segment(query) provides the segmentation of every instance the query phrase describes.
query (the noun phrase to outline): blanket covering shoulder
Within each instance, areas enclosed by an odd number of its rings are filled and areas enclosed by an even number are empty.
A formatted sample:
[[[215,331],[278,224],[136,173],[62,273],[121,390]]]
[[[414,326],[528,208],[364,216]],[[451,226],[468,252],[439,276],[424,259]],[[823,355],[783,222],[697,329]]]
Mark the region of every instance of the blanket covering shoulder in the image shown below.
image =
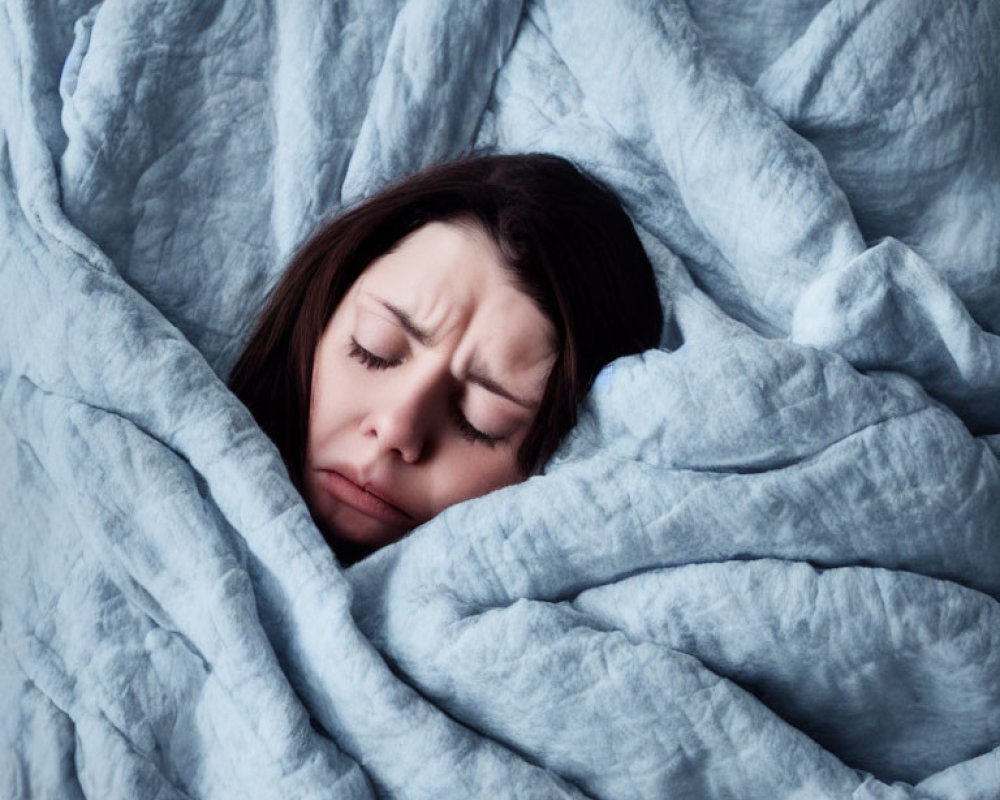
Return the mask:
[[[376,0],[312,3],[7,0],[0,8],[0,791],[7,798],[372,797],[996,798],[1000,789],[1000,126],[1000,5],[969,0],[826,0],[732,3]],[[223,383],[257,308],[288,256],[318,222],[410,170],[475,149],[555,152],[575,160],[621,195],[655,265],[668,322],[661,349],[615,362],[599,374],[575,429],[541,476],[452,508],[398,543],[345,570],[326,547],[272,445]]]

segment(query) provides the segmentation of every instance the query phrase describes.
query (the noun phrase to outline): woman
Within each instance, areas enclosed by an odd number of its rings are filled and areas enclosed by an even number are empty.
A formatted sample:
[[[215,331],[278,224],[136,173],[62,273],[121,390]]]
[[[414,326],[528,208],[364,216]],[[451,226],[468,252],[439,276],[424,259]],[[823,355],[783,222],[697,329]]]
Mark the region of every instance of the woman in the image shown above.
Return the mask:
[[[657,346],[663,323],[652,267],[616,197],[562,158],[546,155],[476,157],[432,167],[382,191],[353,210],[321,227],[296,255],[269,298],[229,383],[278,447],[319,528],[342,560],[350,562],[394,541],[450,505],[520,481],[540,469],[575,422],[577,408],[600,368],[617,357]]]

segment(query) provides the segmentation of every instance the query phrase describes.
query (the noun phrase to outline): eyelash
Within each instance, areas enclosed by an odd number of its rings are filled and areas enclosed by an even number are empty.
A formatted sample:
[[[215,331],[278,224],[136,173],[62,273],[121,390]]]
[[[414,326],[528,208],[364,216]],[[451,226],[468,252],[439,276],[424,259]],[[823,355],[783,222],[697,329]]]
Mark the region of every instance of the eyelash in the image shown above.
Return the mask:
[[[468,420],[456,404],[452,408],[452,419],[459,433],[468,441],[484,444],[491,448],[501,441],[503,437],[488,434],[473,426]],[[376,355],[363,347],[352,337],[350,349],[350,356],[367,368],[373,370],[382,370],[398,366],[403,359],[386,359]]]
[[[468,441],[482,443],[492,448],[500,441],[502,437],[489,435],[474,427],[468,420],[456,404],[452,409],[453,420],[460,434]]]
[[[400,358],[392,359],[386,359],[378,356],[363,347],[352,337],[351,342],[350,355],[368,369],[379,370],[387,369],[398,365],[402,362]]]

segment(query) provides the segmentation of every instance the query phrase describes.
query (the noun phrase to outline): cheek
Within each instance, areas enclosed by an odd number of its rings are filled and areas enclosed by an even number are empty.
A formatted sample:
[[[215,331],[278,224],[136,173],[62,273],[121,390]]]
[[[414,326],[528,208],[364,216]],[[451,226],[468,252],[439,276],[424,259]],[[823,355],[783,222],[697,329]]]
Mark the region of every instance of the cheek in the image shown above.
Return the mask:
[[[516,448],[482,448],[485,452],[476,452],[460,446],[437,464],[433,482],[438,491],[433,492],[435,499],[433,513],[438,513],[453,504],[480,496],[499,488],[521,482],[525,479],[518,466]]]
[[[347,374],[345,367],[327,353],[325,358],[317,359],[313,373],[307,431],[307,453],[311,453],[323,444],[325,440],[358,414],[363,403],[363,389],[359,387],[351,391],[345,391],[343,387],[351,385],[351,376]]]

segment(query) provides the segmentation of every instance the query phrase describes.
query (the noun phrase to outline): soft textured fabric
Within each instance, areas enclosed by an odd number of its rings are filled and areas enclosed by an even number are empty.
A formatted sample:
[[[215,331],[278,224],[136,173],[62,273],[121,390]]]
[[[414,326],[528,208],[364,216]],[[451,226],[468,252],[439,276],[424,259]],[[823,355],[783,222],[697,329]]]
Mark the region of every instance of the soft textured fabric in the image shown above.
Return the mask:
[[[0,16],[0,796],[12,798],[655,798],[996,798],[1000,791],[1000,3],[971,0],[600,1],[383,0],[269,3],[240,0],[5,0]],[[656,267],[668,323],[660,350],[618,361],[600,373],[575,429],[541,476],[452,508],[394,545],[345,571],[324,544],[275,449],[223,384],[259,304],[289,256],[318,222],[399,176],[474,148],[564,154],[617,190]]]

